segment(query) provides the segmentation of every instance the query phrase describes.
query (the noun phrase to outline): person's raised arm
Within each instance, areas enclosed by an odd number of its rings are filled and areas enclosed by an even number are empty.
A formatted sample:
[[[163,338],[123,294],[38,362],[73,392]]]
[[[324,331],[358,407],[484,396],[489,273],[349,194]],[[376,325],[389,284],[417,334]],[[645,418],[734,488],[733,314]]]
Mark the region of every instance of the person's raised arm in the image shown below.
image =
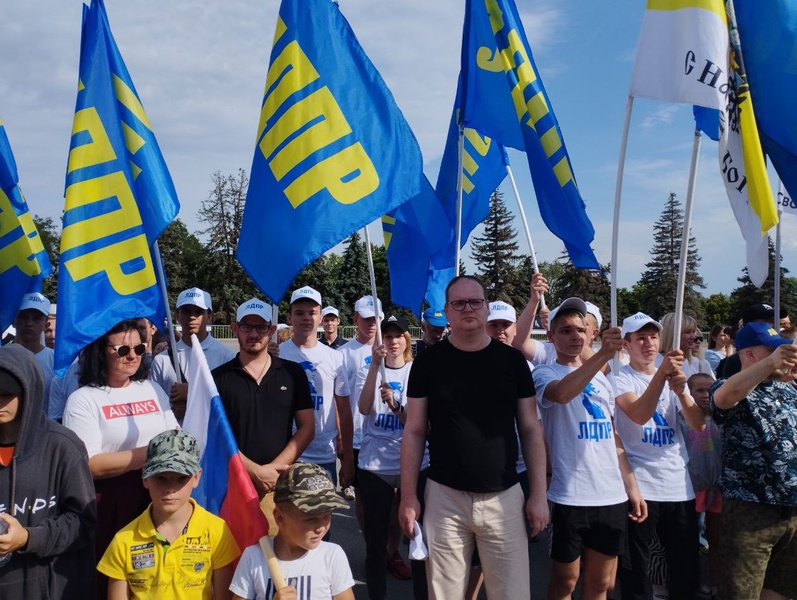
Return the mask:
[[[602,337],[602,344],[599,350],[579,367],[561,379],[550,383],[545,387],[544,398],[552,402],[566,404],[578,397],[595,376],[602,368],[622,346],[621,330],[617,327],[606,329]]]
[[[616,404],[636,425],[643,425],[653,417],[665,384],[670,376],[678,372],[683,362],[683,352],[679,350],[671,350],[664,355],[664,360],[654,374],[649,384],[642,395],[638,396],[633,392],[625,392],[616,398]]]
[[[526,359],[530,361],[534,358],[537,342],[530,338],[535,318],[542,294],[548,292],[548,284],[546,279],[541,273],[533,274],[530,286],[530,299],[517,321],[516,326],[516,334],[512,344],[517,349],[521,351]]]
[[[797,346],[790,344],[780,346],[769,356],[755,363],[729,378],[718,388],[713,393],[714,405],[721,410],[729,410],[735,406],[744,399],[761,383],[777,371],[793,369],[797,363]],[[752,351],[748,348],[739,352]]]

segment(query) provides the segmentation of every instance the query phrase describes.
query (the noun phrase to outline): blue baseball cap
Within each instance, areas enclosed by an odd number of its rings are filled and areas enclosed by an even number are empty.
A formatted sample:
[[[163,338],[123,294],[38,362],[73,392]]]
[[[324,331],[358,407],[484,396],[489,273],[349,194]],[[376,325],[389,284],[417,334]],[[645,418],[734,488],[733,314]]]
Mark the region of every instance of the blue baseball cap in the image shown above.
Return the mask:
[[[771,348],[776,348],[779,346],[792,343],[792,340],[781,337],[773,327],[769,323],[757,322],[753,322],[745,325],[738,331],[734,339],[734,344],[739,351],[748,348],[756,346],[765,346]]]
[[[422,318],[424,322],[426,322],[435,327],[445,327],[448,322],[444,312],[440,309],[429,308],[423,313]]]

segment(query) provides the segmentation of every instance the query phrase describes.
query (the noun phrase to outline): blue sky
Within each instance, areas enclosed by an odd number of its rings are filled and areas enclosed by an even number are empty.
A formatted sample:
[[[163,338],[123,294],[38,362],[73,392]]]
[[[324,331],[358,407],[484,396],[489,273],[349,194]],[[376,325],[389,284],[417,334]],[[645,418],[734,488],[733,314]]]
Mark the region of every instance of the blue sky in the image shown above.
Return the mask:
[[[231,173],[251,166],[259,110],[279,3],[274,0],[227,0],[222,3],[151,0],[105,0],[111,26],[169,166],[182,206],[180,216],[193,232],[202,228],[196,217],[201,201],[208,197],[213,172]],[[629,81],[644,7],[643,0],[617,0],[602,3],[567,0],[516,0],[534,56],[562,131],[579,186],[597,235],[593,246],[600,262],[609,262],[616,171]],[[0,10],[4,22],[0,45],[0,112],[14,150],[21,181],[32,213],[58,218],[63,208],[63,185],[77,85],[81,12],[80,0],[3,0]],[[435,182],[451,112],[459,63],[464,2],[451,0],[340,0],[340,6],[369,56],[380,71],[420,142],[429,179]],[[649,257],[654,222],[671,190],[684,202],[693,136],[692,107],[636,100],[631,124],[620,227],[619,285],[633,286]],[[706,293],[731,292],[743,268],[744,247],[718,173],[716,144],[704,138],[696,190],[692,233],[697,238]],[[554,260],[563,246],[541,224],[524,155],[513,152],[510,157],[530,224],[539,260]],[[786,214],[783,226],[784,266],[796,272],[793,256],[797,220]],[[514,202],[507,182],[503,187],[510,208]]]

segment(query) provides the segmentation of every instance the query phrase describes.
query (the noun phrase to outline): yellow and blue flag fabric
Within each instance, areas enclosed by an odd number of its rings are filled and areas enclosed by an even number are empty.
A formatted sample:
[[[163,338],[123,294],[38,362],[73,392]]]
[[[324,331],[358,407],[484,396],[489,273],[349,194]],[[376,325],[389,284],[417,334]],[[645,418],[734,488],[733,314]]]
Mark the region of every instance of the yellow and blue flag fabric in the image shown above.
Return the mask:
[[[382,226],[390,279],[391,300],[395,304],[409,308],[420,318],[422,303],[427,293],[427,281],[433,257],[444,251],[452,248],[454,237],[453,227],[437,195],[429,182],[424,178],[422,192],[400,206],[389,214],[382,217]],[[454,254],[448,257],[451,266],[454,262]]]
[[[465,246],[470,234],[489,214],[490,197],[506,176],[506,165],[508,161],[504,147],[470,127],[464,127],[463,132],[461,248]],[[459,174],[458,145],[460,133],[460,117],[462,109],[462,86],[460,77],[437,182],[435,190],[454,229],[456,225],[457,185]],[[444,294],[445,288],[454,274],[455,246],[456,242],[455,235],[447,248],[434,258],[428,281],[426,299],[431,307],[442,308],[445,302]]]
[[[169,173],[141,102],[112,35],[102,0],[93,0],[88,8],[84,6],[78,89],[66,177],[65,206],[61,246],[58,293],[59,327],[55,353],[56,370],[66,369],[80,350],[122,320],[135,317],[147,317],[159,324],[166,306],[157,286],[150,247],[179,211],[179,202]]]
[[[746,243],[746,254],[748,273],[753,284],[760,288],[768,276],[768,231],[779,222],[777,209],[769,181],[758,132],[753,102],[748,83],[732,0],[726,0],[730,49],[728,65],[728,88],[725,104],[720,112],[719,123],[719,165],[731,206]]]
[[[20,187],[16,164],[3,122],[0,119],[0,291],[0,333],[12,324],[23,298],[26,293],[40,291],[43,278],[48,276],[52,271],[50,263]]]
[[[273,302],[279,302],[300,269],[354,232],[421,193],[424,179],[420,147],[383,80],[365,53],[336,3],[329,0],[282,0],[262,104],[250,180],[237,252],[238,260],[262,292]]]
[[[724,105],[727,76],[728,35],[723,0],[647,0],[629,92],[630,96],[670,102],[678,102],[719,109]]]
[[[464,104],[462,124],[504,146],[520,149],[526,152],[541,216],[547,228],[563,242],[574,266],[581,268],[601,269],[590,245],[594,238],[594,229],[587,215],[585,205],[578,188],[559,125],[533,59],[529,45],[513,0],[467,0],[462,53],[462,73]]]
[[[795,65],[795,54],[797,50],[797,4],[792,0],[769,0],[762,2],[747,0],[734,0],[740,39],[743,43],[744,61],[751,95],[755,98],[755,114],[762,146],[791,197],[797,197],[797,92],[797,69]]]

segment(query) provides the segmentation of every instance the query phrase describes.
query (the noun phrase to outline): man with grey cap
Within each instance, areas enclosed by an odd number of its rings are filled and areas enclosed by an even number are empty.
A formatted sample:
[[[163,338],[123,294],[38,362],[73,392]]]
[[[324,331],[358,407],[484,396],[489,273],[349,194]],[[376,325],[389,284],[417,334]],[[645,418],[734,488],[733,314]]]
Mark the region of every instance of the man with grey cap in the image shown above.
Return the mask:
[[[46,297],[39,293],[29,293],[24,296],[13,323],[16,330],[15,344],[21,345],[33,353],[42,371],[45,386],[43,402],[44,413],[48,412],[50,386],[54,376],[54,350],[44,345],[44,335],[50,313],[51,303]]]
[[[444,338],[448,322],[443,309],[433,307],[426,310],[422,315],[422,321],[421,325],[422,335],[422,339],[416,342],[414,352],[416,356],[435,344],[440,342]]]
[[[795,414],[797,392],[790,384],[797,374],[797,347],[777,333],[771,323],[750,322],[736,333],[735,343],[741,363],[741,371],[729,378],[717,381],[709,391],[712,417],[722,430],[722,470],[721,483],[723,503],[720,519],[720,598],[759,598],[768,600],[797,597],[797,418]]]
[[[349,341],[338,335],[338,330],[340,323],[339,310],[332,306],[327,306],[321,311],[322,319],[323,335],[319,338],[319,342],[334,349],[339,349]]]
[[[175,416],[181,421],[184,414],[188,390],[188,384],[185,375],[188,371],[192,333],[197,336],[208,363],[208,367],[212,369],[234,358],[234,352],[216,339],[207,330],[211,321],[213,309],[210,294],[198,288],[189,288],[179,293],[176,304],[176,318],[181,327],[181,337],[177,342],[177,366],[174,365],[171,352],[167,350],[153,358],[149,379],[158,384],[169,396]],[[182,383],[177,383],[176,367],[180,370]]]
[[[262,500],[265,514],[271,519],[273,508],[272,496],[278,476],[302,454],[314,436],[314,415],[307,377],[301,367],[295,363],[272,355],[267,350],[269,341],[275,329],[270,306],[260,299],[253,298],[238,306],[235,322],[231,327],[239,342],[240,352],[231,360],[211,371],[246,469]]]

